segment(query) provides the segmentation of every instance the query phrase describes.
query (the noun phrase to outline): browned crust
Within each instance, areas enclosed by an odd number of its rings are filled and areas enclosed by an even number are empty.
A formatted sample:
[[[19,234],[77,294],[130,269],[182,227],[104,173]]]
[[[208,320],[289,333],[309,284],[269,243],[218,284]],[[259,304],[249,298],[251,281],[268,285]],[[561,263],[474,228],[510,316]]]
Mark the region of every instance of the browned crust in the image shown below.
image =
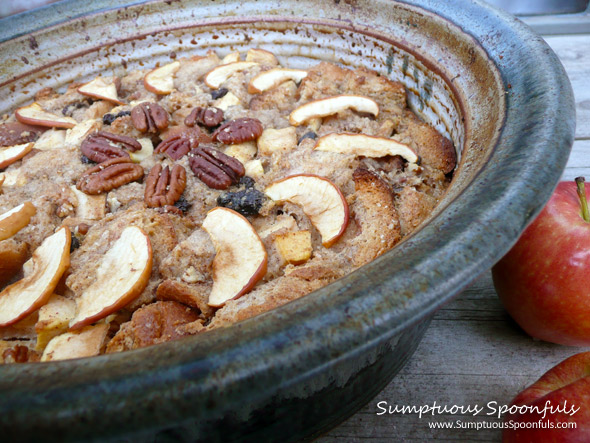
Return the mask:
[[[275,279],[263,286],[258,288],[236,300],[230,300],[226,302],[225,306],[218,310],[215,316],[205,330],[213,329],[224,326],[250,318],[271,310],[303,296],[327,284],[326,280],[318,280],[308,281],[301,279],[288,276],[283,276]]]
[[[424,164],[439,170],[446,174],[452,172],[456,165],[457,159],[455,150],[451,141],[437,132],[433,127],[423,122],[409,110],[405,110],[402,122],[398,128],[398,137],[399,141],[406,143],[415,149]]]
[[[397,209],[399,216],[402,234],[407,235],[410,233],[423,222],[426,217],[430,214],[436,203],[436,200],[432,197],[422,192],[418,191],[413,188],[407,187],[402,190],[399,194],[397,205]]]
[[[376,173],[363,168],[358,168],[353,174],[353,179],[355,183],[355,200],[351,208],[356,221],[360,227],[360,234],[352,242],[355,248],[353,259],[355,266],[362,266],[392,248],[401,239],[401,234],[398,216],[394,206],[394,197],[387,183]]]
[[[208,299],[208,295],[211,290],[211,284],[190,285],[179,281],[169,279],[164,281],[158,286],[156,294],[157,299],[167,301],[175,301],[197,309],[206,317],[210,317],[214,311],[207,303]]]
[[[108,344],[106,349],[107,353],[117,352],[144,347],[177,339],[187,335],[182,326],[198,320],[198,314],[185,305],[172,301],[158,301],[137,310],[133,315],[131,321],[124,323],[118,332]]]

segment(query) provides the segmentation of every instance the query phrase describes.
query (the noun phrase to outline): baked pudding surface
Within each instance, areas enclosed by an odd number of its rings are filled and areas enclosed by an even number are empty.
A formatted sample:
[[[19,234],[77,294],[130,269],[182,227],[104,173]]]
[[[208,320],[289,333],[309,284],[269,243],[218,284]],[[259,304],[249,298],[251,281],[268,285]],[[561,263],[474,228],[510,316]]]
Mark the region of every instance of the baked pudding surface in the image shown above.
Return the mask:
[[[365,68],[349,69],[324,62],[304,71],[281,67],[273,54],[256,48],[220,58],[213,50],[202,56],[180,59],[154,69],[135,70],[122,77],[99,77],[85,84],[70,84],[64,92],[44,89],[36,93],[35,102],[6,115],[0,127],[0,191],[0,360],[6,362],[48,361],[124,351],[202,333],[258,315],[321,288],[383,254],[416,229],[430,213],[447,188],[457,161],[453,144],[408,109],[404,86]]]

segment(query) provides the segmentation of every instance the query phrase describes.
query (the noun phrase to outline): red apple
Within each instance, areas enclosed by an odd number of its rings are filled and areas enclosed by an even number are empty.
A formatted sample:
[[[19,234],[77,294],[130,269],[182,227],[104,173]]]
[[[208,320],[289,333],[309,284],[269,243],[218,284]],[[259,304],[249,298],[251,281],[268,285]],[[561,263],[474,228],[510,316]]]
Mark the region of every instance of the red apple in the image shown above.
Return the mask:
[[[516,396],[509,407],[505,407],[509,410],[504,417],[505,427],[503,434],[503,443],[522,442],[588,442],[590,433],[590,352],[584,352],[572,356],[551,369],[532,385]]]
[[[541,213],[525,230],[514,247],[493,267],[492,274],[495,288],[506,309],[518,324],[531,336],[544,340],[565,345],[590,346],[590,223],[582,217],[582,205],[575,182],[561,182]],[[578,187],[582,194],[590,188],[581,179]]]

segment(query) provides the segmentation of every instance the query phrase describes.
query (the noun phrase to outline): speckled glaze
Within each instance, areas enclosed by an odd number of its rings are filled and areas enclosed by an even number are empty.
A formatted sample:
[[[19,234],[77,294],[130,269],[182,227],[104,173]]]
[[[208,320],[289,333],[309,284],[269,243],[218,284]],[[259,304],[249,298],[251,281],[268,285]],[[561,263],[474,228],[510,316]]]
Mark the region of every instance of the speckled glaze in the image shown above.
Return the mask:
[[[77,2],[72,0],[26,15],[0,20],[0,112],[30,100],[39,87],[60,85],[105,70],[115,73],[212,48],[221,53],[257,46],[274,51],[285,65],[303,67],[320,59],[369,67],[405,83],[413,108],[453,140],[462,158],[452,185],[426,225],[387,254],[341,280],[281,308],[223,330],[122,354],[45,364],[0,366],[0,432],[7,441],[129,440],[134,441],[290,441],[313,438],[348,417],[380,391],[412,354],[436,309],[449,300],[504,254],[550,195],[564,168],[573,140],[575,118],[572,91],[561,64],[546,44],[517,20],[473,1],[442,2],[431,0],[356,0],[166,1],[142,2],[122,9],[116,1]]]

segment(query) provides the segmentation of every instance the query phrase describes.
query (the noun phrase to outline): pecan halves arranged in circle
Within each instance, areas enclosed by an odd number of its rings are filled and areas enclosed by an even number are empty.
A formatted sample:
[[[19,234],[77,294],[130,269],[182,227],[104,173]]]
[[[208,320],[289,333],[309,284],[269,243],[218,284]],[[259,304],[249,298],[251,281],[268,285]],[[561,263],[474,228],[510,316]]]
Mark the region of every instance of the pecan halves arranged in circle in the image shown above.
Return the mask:
[[[129,154],[124,149],[131,151],[137,151],[142,149],[141,144],[136,140],[127,136],[114,134],[104,131],[98,131],[86,137],[80,147],[82,154],[91,160],[97,163],[101,163],[111,159],[122,157],[129,158]]]
[[[225,123],[216,130],[212,135],[213,139],[221,142],[225,144],[237,144],[257,139],[262,134],[263,130],[262,124],[258,119],[250,118],[239,118]]]
[[[188,153],[192,149],[198,147],[198,141],[191,138],[185,137],[182,135],[178,135],[169,138],[161,142],[154,151],[154,153],[163,153],[175,160],[178,160]]]
[[[226,189],[233,184],[237,184],[240,178],[245,175],[245,170],[243,164],[236,159],[208,146],[202,146],[189,152],[189,164],[191,169],[198,178],[211,188],[221,190]]]
[[[130,159],[119,157],[99,164],[87,170],[78,180],[76,187],[83,192],[90,195],[95,195],[103,193],[119,187],[143,177],[144,171],[140,165],[133,163]]]
[[[166,110],[158,104],[154,103],[143,102],[133,108],[131,112],[131,119],[134,127],[141,132],[157,133],[159,130],[163,130],[167,128],[169,123],[169,116]]]
[[[171,171],[168,165],[164,167],[158,163],[152,167],[146,181],[146,185],[144,197],[145,203],[150,207],[162,207],[174,205],[182,194],[186,186],[186,172],[183,166],[177,164],[172,167]]]
[[[218,126],[224,119],[224,114],[222,110],[218,108],[214,107],[207,108],[201,107],[197,107],[191,111],[191,112],[186,118],[184,122],[186,126],[192,127],[197,123],[210,128]]]

